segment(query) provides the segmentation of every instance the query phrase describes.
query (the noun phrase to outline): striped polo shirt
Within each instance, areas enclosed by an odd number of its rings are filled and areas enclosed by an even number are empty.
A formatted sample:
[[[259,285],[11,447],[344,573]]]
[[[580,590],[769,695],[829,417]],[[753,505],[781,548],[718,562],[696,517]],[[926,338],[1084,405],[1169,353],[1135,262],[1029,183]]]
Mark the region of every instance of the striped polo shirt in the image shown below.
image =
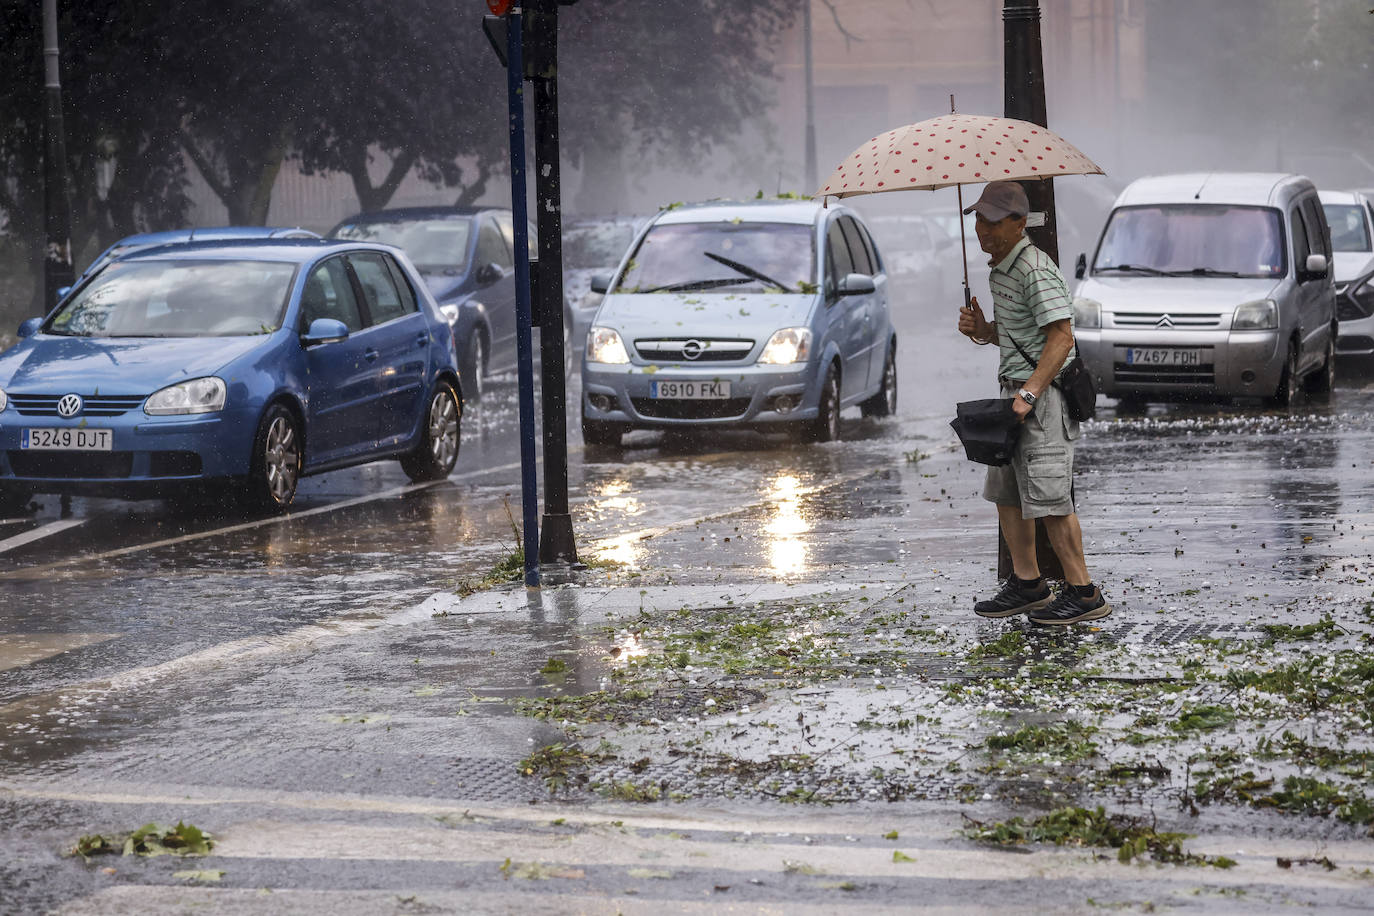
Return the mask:
[[[1013,337],[1033,359],[1038,361],[1046,339],[1043,328],[1050,323],[1064,319],[1073,320],[1072,303],[1064,276],[1050,257],[1023,237],[1006,257],[991,267],[990,288],[994,303],[994,320],[998,330],[1000,353],[999,376],[1026,381],[1036,367],[1027,361],[1012,343]],[[1072,358],[1072,351],[1065,361],[1065,366]]]

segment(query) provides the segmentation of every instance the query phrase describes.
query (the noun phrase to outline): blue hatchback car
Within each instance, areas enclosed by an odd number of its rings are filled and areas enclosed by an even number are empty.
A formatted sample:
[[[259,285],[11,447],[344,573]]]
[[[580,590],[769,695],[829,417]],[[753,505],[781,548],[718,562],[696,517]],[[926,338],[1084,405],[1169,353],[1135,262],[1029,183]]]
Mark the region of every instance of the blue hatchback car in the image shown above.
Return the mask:
[[[38,491],[150,498],[213,484],[232,486],[257,507],[278,511],[291,505],[301,476],[384,458],[397,458],[412,480],[447,477],[457,460],[462,397],[449,327],[414,268],[399,251],[386,245],[322,240],[259,240],[171,245],[120,257],[86,279],[48,317],[23,323],[18,344],[0,355],[0,495],[13,504]]]

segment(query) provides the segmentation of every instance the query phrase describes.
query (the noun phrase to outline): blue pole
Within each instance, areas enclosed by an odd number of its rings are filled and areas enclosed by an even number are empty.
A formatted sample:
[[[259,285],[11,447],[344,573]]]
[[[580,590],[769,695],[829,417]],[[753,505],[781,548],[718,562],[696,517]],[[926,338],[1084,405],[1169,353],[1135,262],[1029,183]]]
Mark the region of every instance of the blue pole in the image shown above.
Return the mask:
[[[526,156],[524,121],[522,8],[514,6],[507,19],[507,73],[510,127],[512,204],[514,227],[515,282],[517,321],[517,347],[522,485],[524,580],[526,587],[540,586],[537,482],[532,355],[532,316],[526,185]]]

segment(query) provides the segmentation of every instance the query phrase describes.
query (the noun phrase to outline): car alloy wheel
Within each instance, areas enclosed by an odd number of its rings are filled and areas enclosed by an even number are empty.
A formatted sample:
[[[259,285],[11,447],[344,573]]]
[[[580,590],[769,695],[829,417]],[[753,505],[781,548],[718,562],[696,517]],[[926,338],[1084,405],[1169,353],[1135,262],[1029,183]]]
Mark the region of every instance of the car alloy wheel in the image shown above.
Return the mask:
[[[1296,404],[1298,387],[1300,383],[1298,375],[1298,352],[1296,342],[1289,341],[1287,357],[1278,387],[1272,397],[1268,399],[1272,406],[1284,408],[1291,408]]]
[[[809,427],[809,437],[814,441],[822,442],[833,441],[839,438],[840,395],[838,375],[833,365],[827,371],[820,392],[816,417]]]
[[[282,404],[274,404],[268,410],[259,426],[250,478],[250,495],[252,502],[261,507],[279,511],[289,506],[294,499],[302,465],[301,443],[298,425],[293,415]]]
[[[420,440],[414,451],[402,459],[402,469],[414,481],[438,480],[448,476],[455,465],[459,451],[461,412],[456,392],[450,382],[439,380],[429,403]]]
[[[1330,396],[1335,386],[1337,366],[1335,348],[1335,333],[1334,329],[1325,349],[1324,361],[1320,368],[1307,377],[1304,387],[1309,395],[1314,395],[1324,399]]]
[[[871,397],[861,404],[862,415],[866,417],[888,417],[895,414],[897,405],[897,376],[895,364],[895,343],[889,346],[884,364],[880,389]]]
[[[462,366],[466,383],[463,387],[470,401],[477,403],[481,401],[485,391],[485,379],[487,359],[485,345],[480,332],[474,328],[471,334],[467,349],[467,355]]]

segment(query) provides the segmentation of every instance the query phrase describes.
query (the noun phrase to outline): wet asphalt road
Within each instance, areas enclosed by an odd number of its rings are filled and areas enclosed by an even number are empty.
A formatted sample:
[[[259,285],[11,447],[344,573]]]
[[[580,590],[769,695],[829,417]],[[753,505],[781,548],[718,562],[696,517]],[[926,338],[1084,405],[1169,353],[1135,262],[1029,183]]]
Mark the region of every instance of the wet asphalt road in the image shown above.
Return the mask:
[[[520,518],[513,383],[496,384],[486,406],[467,415],[458,470],[448,482],[413,488],[391,462],[311,479],[284,520],[174,514],[165,504],[43,497],[39,514],[0,526],[0,912],[175,912],[199,904],[224,912],[671,909],[837,906],[901,909],[917,895],[936,906],[996,905],[1012,892],[1043,909],[1081,910],[1091,898],[1129,907],[1180,900],[1202,887],[1201,909],[1233,910],[1243,887],[1254,910],[1300,904],[1357,910],[1371,897],[1369,841],[1321,822],[1211,818],[1216,850],[1325,849],[1343,866],[1334,878],[1245,867],[1239,875],[1112,872],[1081,852],[989,853],[958,839],[958,787],[931,784],[923,798],[799,810],[767,800],[696,791],[646,807],[582,796],[552,797],[514,765],[534,748],[568,737],[558,722],[513,714],[510,700],[549,693],[548,660],[566,662],[558,691],[595,691],[616,668],[606,655],[621,622],[647,612],[827,600],[852,603],[902,592],[938,625],[977,642],[1005,634],[972,619],[967,606],[993,583],[994,523],[978,492],[982,475],[954,452],[947,424],[955,400],[991,395],[994,355],[955,336],[952,311],[924,305],[901,313],[901,408],[894,422],[845,417],[843,441],[816,447],[746,433],[686,440],[636,433],[622,452],[572,455],[573,514],[583,553],[625,565],[584,571],[535,595],[509,589],[460,599],[454,592],[507,556],[515,543],[503,498]],[[1155,407],[1144,417],[1115,418],[1109,408],[1081,444],[1078,491],[1091,564],[1117,609],[1109,625],[1141,634],[1172,624],[1202,633],[1358,607],[1374,592],[1374,386],[1355,371],[1330,401],[1276,414],[1254,405]],[[79,835],[185,818],[222,839],[208,860],[62,858]],[[666,767],[672,729],[612,736]],[[897,829],[917,867],[903,868],[873,827]],[[1011,810],[995,800],[962,810],[985,819]],[[187,869],[223,870],[218,880],[174,875]]]

